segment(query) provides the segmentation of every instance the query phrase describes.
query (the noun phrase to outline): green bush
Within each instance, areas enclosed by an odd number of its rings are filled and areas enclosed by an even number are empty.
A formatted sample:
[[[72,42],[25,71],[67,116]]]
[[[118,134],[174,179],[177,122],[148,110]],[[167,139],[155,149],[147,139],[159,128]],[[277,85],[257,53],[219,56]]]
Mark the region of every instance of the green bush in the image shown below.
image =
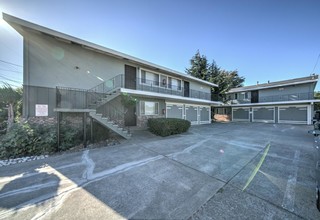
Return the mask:
[[[80,138],[81,132],[78,128],[68,125],[61,126],[61,132],[60,136],[61,140],[59,149],[57,149],[57,141],[56,124],[49,125],[45,124],[31,124],[27,123],[18,123],[14,124],[12,128],[4,135],[0,136],[0,159],[21,157],[24,156],[29,156],[52,153],[58,151],[62,151],[67,150],[76,145],[80,143],[82,139]]]
[[[163,137],[175,134],[179,134],[188,131],[189,128],[191,124],[189,121],[183,119],[171,118],[150,118],[152,119],[148,119],[148,126],[150,131],[155,134]]]

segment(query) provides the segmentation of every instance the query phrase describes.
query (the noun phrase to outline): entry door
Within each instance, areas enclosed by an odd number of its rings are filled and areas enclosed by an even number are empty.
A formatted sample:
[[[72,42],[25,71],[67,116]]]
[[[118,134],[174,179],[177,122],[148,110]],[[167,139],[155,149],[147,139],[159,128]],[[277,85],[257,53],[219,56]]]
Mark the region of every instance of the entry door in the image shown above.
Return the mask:
[[[190,97],[189,94],[189,82],[185,81],[184,82],[184,97]]]
[[[130,65],[125,65],[125,88],[130,89],[134,89],[135,91],[136,87],[136,67],[128,66]]]
[[[125,126],[136,126],[136,116],[135,111],[136,113],[136,107],[134,106],[130,106],[128,109],[128,110],[125,115]]]
[[[258,103],[259,101],[259,91],[257,90],[253,91],[251,91],[251,103]]]

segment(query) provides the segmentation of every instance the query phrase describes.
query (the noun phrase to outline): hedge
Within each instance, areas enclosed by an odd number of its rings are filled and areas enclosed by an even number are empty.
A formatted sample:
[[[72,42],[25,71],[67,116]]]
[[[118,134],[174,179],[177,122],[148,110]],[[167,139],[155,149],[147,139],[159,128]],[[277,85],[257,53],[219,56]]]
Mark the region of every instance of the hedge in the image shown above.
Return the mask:
[[[149,119],[148,120],[148,125],[150,132],[163,137],[171,135],[178,134],[188,131],[189,128],[191,124],[189,121],[183,119],[171,118],[151,118]]]

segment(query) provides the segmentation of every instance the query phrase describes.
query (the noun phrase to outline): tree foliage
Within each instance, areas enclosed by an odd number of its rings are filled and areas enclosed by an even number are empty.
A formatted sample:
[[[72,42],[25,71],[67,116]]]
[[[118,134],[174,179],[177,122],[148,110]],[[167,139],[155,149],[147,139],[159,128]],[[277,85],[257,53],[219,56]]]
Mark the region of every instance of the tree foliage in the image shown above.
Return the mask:
[[[6,109],[7,111],[7,129],[10,129],[12,126],[14,122],[15,112],[15,110],[19,110],[16,107],[19,106],[19,102],[21,107],[22,91],[22,89],[13,89],[9,84],[5,84],[1,87],[0,88],[0,102],[2,105],[3,109]]]
[[[200,79],[208,81],[218,85],[218,87],[212,89],[213,96],[219,96],[225,99],[226,97],[226,92],[233,88],[239,87],[243,86],[243,81],[244,83],[245,78],[240,76],[239,75],[237,70],[229,71],[223,69],[218,66],[213,59],[213,63],[209,63],[205,55],[201,55],[198,50],[195,55],[191,58],[190,63],[191,67],[186,69],[186,73]]]

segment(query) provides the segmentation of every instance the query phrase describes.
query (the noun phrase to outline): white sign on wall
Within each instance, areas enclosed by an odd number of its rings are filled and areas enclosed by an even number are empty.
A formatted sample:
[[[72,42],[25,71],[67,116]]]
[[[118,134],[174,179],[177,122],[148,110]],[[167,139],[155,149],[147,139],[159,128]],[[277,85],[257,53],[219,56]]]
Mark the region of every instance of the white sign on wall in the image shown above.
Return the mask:
[[[48,116],[48,105],[40,104],[36,104],[35,107],[35,116]]]

